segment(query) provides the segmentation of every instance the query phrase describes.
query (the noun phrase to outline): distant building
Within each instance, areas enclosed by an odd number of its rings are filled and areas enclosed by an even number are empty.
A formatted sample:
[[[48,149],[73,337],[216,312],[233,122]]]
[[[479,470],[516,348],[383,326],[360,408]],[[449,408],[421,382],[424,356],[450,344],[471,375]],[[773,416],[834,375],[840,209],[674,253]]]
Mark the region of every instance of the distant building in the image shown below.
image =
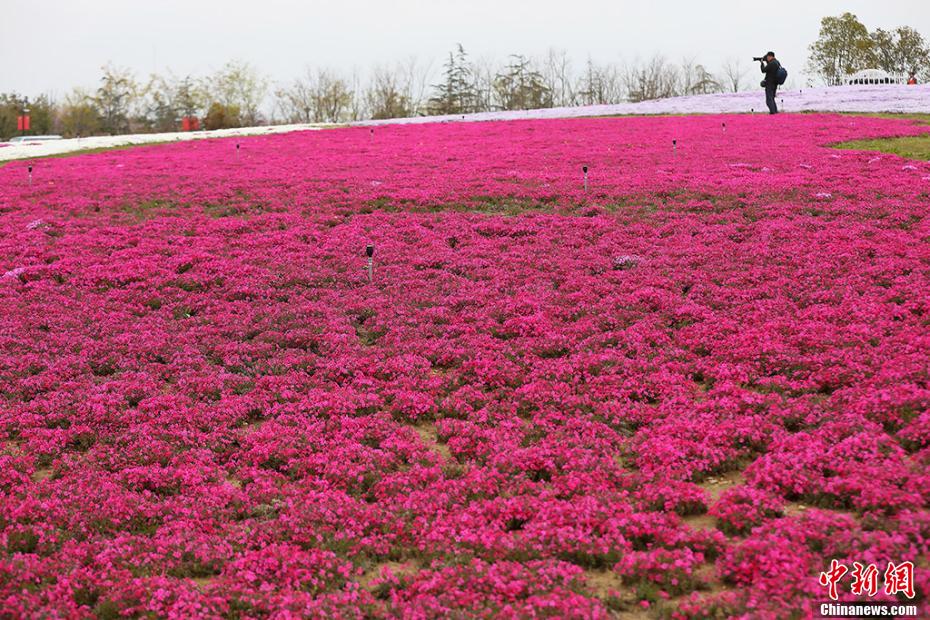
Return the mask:
[[[897,84],[905,84],[907,80],[906,76],[891,74],[883,70],[875,69],[865,69],[847,76],[845,79],[845,85],[874,85]]]

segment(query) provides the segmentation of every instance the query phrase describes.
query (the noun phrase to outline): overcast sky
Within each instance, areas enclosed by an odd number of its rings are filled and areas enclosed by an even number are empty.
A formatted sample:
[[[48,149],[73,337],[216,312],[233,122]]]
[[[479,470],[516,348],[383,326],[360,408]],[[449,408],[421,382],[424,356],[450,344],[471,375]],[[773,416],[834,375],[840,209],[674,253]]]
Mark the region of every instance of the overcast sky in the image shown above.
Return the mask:
[[[869,28],[911,25],[930,38],[930,2],[923,0],[783,0],[765,5],[733,0],[561,0],[331,0],[326,2],[281,0],[0,0],[0,92],[15,91],[30,95],[46,92],[61,95],[75,85],[96,86],[100,66],[108,62],[135,70],[139,76],[170,69],[176,74],[205,75],[233,58],[252,63],[279,82],[298,75],[306,65],[365,70],[374,63],[400,61],[414,55],[439,67],[445,53],[460,41],[471,55],[503,58],[510,53],[542,54],[550,47],[566,50],[579,66],[589,55],[600,61],[621,61],[648,57],[657,52],[676,62],[686,55],[715,69],[726,57],[737,57],[755,71],[748,59],[772,48],[799,83],[808,45],[817,35],[820,17],[852,10]]]

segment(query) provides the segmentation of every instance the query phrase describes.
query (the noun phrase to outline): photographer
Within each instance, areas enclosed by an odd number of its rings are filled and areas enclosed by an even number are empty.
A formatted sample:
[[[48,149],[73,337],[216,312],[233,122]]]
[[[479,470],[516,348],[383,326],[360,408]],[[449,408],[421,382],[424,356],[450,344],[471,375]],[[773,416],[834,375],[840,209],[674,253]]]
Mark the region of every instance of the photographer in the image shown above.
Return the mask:
[[[766,95],[766,104],[769,110],[770,114],[776,114],[778,111],[775,98],[778,85],[778,74],[781,67],[780,63],[775,57],[775,53],[770,51],[763,57],[759,58],[761,71],[765,76],[764,84]]]

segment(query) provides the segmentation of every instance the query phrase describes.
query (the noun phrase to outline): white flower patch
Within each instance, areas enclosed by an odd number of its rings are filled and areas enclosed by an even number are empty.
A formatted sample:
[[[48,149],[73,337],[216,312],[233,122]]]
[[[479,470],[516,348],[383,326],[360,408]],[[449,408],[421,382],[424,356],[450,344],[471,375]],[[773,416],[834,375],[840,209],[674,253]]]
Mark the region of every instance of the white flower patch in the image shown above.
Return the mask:
[[[629,270],[639,265],[643,260],[642,258],[636,255],[621,255],[613,258],[613,269],[618,270]]]

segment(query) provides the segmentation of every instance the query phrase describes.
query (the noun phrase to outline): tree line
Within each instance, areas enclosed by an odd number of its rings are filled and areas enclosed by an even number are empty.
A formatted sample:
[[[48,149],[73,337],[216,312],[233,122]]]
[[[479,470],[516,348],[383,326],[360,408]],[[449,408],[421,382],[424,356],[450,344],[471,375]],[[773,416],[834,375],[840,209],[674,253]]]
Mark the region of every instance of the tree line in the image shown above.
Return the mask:
[[[183,118],[196,118],[206,130],[274,123],[337,123],[374,119],[633,102],[683,95],[741,91],[756,84],[747,59],[730,58],[714,72],[692,58],[673,62],[660,55],[628,63],[593,61],[575,66],[565,51],[553,50],[537,58],[515,53],[503,61],[472,57],[458,44],[438,67],[412,59],[392,65],[377,65],[364,75],[310,67],[290,82],[274,84],[270,78],[248,62],[232,61],[209,76],[156,74],[143,79],[124,67],[105,65],[96,89],[76,88],[59,100],[45,94],[28,100],[17,93],[0,94],[0,140],[17,134],[17,116],[29,108],[32,134],[56,133],[67,137],[114,134],[177,131]],[[828,84],[841,84],[846,76],[863,68],[879,68],[898,75],[916,74],[923,80],[930,79],[930,49],[920,33],[909,27],[869,31],[852,13],[823,18],[818,39],[809,48],[808,71]]]
[[[730,59],[716,74],[691,58],[674,63],[661,56],[628,64],[587,61],[577,71],[566,52],[553,50],[538,58],[515,53],[501,63],[490,59],[472,59],[461,44],[456,46],[439,68],[412,59],[392,65],[374,66],[363,79],[357,72],[347,74],[334,69],[308,67],[303,74],[286,83],[276,84],[249,62],[232,61],[210,76],[156,74],[142,80],[129,69],[106,64],[96,89],[76,88],[58,100],[46,94],[28,99],[15,93],[0,94],[0,140],[17,135],[16,118],[27,107],[31,113],[31,134],[53,133],[68,137],[130,133],[177,131],[183,117],[198,118],[205,130],[273,123],[336,123],[417,116],[616,103],[682,95],[744,90],[748,85],[746,64]]]
[[[930,46],[918,31],[908,26],[903,26],[888,30],[878,28],[871,31],[852,13],[847,12],[839,16],[830,16],[822,18],[818,39],[809,46],[808,71],[819,77],[828,85],[841,85],[848,75],[864,69],[880,69],[897,76],[908,77],[913,75],[922,81],[930,80]]]

